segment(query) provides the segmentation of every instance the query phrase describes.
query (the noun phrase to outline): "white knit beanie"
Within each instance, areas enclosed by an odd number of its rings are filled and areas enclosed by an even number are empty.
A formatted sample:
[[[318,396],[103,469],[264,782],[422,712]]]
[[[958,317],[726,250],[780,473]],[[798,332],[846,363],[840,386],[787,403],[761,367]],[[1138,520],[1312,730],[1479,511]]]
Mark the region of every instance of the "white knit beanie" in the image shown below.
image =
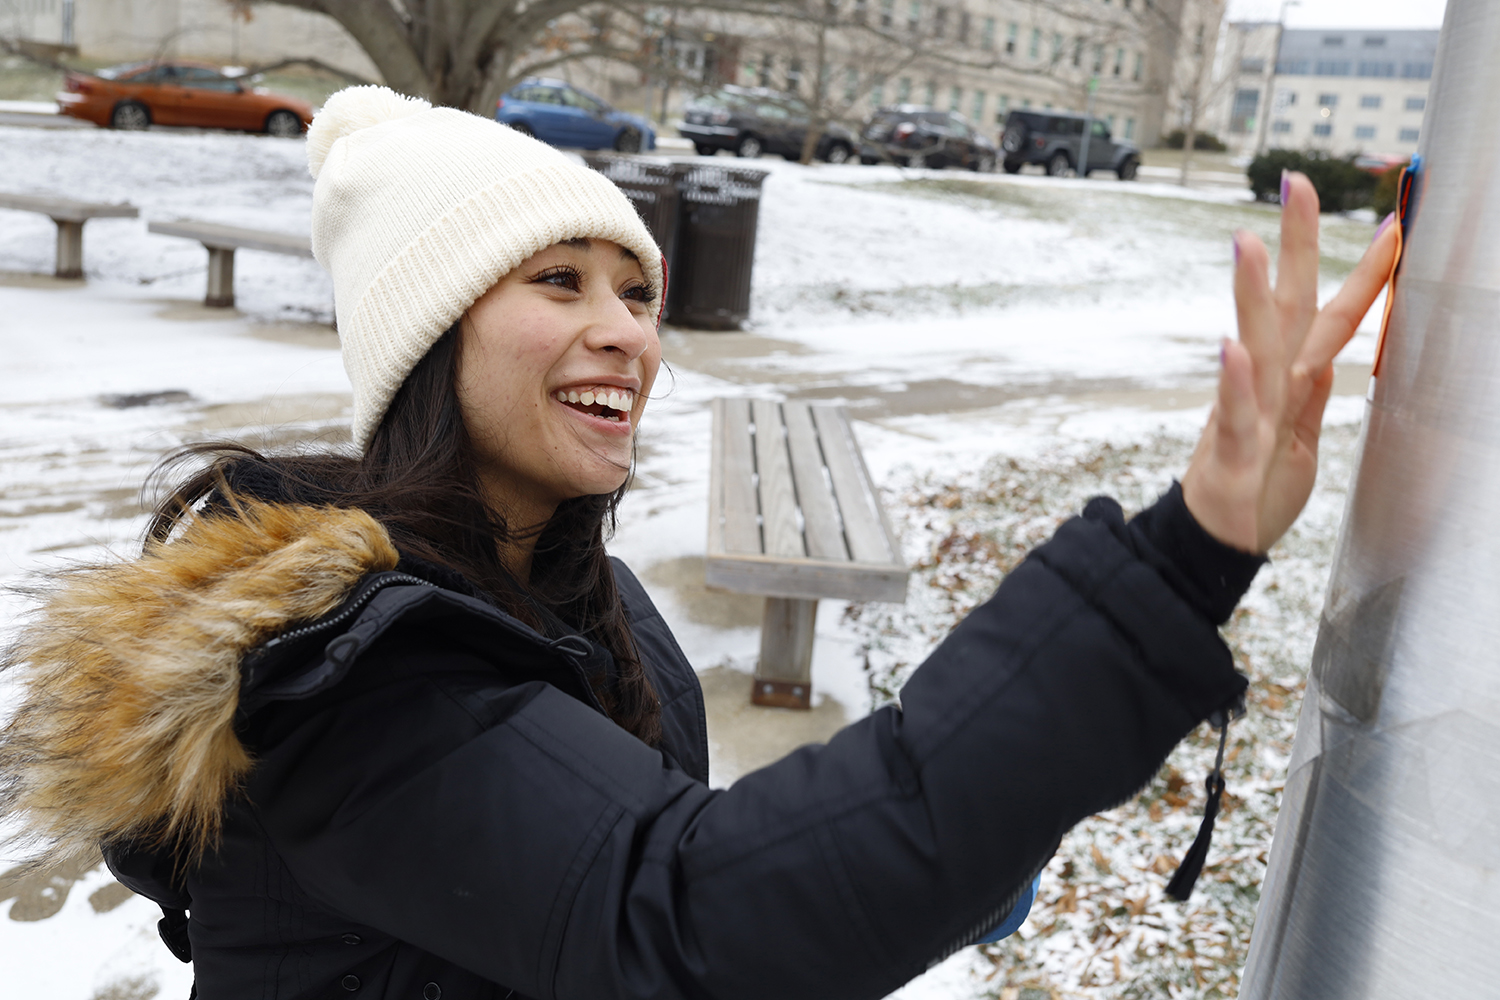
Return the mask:
[[[661,252],[630,202],[611,181],[540,142],[489,119],[402,96],[384,87],[358,86],[333,94],[312,121],[307,138],[309,169],[315,179],[311,239],[314,256],[332,274],[343,360],[354,390],[353,442],[363,452],[401,383],[441,335],[485,292],[528,257],[554,244],[579,237],[609,240],[635,253],[656,296],[650,307],[653,322],[659,319],[664,286]]]

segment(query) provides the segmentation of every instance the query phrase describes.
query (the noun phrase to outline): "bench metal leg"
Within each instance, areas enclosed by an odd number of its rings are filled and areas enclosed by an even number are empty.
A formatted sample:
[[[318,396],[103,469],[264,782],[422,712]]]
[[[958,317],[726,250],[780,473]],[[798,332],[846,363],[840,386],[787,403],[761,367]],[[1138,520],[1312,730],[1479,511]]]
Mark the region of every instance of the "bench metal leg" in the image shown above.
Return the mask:
[[[82,235],[83,221],[54,220],[57,230],[56,263],[55,274],[56,278],[77,279],[83,277],[82,260]]]
[[[812,600],[766,597],[759,659],[753,682],[751,702],[758,705],[802,709],[810,709],[812,688],[810,674],[817,601]]]
[[[234,287],[234,249],[206,247],[209,255],[207,292],[204,302],[205,306],[231,308],[235,306]]]

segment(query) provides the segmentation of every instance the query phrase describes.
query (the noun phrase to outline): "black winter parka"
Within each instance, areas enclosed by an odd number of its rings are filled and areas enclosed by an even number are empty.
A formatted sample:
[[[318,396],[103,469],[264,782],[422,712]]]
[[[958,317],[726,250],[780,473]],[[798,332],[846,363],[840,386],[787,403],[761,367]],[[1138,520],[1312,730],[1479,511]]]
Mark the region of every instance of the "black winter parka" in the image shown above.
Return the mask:
[[[1246,687],[1217,631],[1262,561],[1215,543],[1191,519],[1177,489],[1127,525],[1113,501],[1096,500],[1008,576],[993,598],[968,616],[913,675],[900,701],[723,789],[708,788],[703,699],[693,672],[635,576],[614,564],[624,605],[662,704],[663,745],[653,750],[602,715],[585,679],[609,654],[578,636],[548,639],[471,594],[436,582],[409,561],[364,573],[318,621],[287,626],[240,658],[234,733],[252,761],[240,791],[227,793],[218,846],[196,865],[122,836],[109,841],[106,858],[121,881],[167,907],[187,910],[198,994],[204,1000],[364,997],[441,1000],[480,998],[794,1000],[881,997],[997,924],[1077,820],[1127,800],[1148,783],[1170,749],[1205,718],[1237,701]]]

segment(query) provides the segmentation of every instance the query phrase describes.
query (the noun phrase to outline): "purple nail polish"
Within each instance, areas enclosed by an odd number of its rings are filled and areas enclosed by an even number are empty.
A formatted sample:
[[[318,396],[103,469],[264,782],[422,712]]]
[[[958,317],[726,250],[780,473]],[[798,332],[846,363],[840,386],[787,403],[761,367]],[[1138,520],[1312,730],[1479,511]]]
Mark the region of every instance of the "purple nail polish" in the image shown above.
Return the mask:
[[[1226,347],[1225,342],[1221,340],[1221,345],[1219,355],[1220,364],[1222,369],[1224,367],[1226,358]]]
[[[1233,257],[1234,265],[1237,267],[1240,261],[1241,251],[1237,233],[1232,236]]]
[[[1281,174],[1280,191],[1280,203],[1284,206],[1287,202],[1289,198],[1289,172],[1284,169]]]
[[[1395,219],[1396,213],[1392,212],[1385,217],[1381,222],[1378,227],[1372,241],[1377,240],[1392,223]]]

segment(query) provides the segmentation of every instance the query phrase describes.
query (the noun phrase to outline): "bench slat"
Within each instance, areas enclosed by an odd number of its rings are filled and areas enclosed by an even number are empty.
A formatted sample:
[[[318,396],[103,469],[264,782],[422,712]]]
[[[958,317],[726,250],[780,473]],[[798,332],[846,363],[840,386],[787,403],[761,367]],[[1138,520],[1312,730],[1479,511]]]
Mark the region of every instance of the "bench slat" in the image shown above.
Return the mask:
[[[148,232],[197,240],[210,249],[248,249],[307,257],[313,257],[309,237],[305,236],[188,220],[169,222],[153,221],[148,224]]]
[[[874,565],[851,562],[836,562],[810,559],[790,560],[782,557],[710,554],[706,561],[706,581],[709,586],[733,592],[807,599],[830,599],[903,603],[906,597],[909,572],[905,567],[892,564]]]
[[[824,461],[809,405],[805,403],[787,402],[782,407],[787,433],[787,443],[796,485],[797,499],[803,515],[805,540],[808,556],[836,561],[847,560],[849,556],[833,497],[823,471]]]
[[[754,472],[749,401],[744,399],[723,399],[722,404],[722,429],[716,426],[714,434],[723,438],[722,501],[724,551],[732,553],[759,554],[763,552],[756,494],[752,477]]]
[[[842,407],[812,406],[813,418],[824,446],[824,454],[843,521],[847,541],[854,560],[865,563],[900,563],[892,549],[873,486],[859,456],[857,443]]]
[[[47,215],[55,220],[82,222],[92,218],[107,217],[138,218],[138,208],[127,203],[113,204],[93,203],[48,196],[26,195],[0,192],[0,208],[34,212]]]
[[[755,423],[755,450],[765,554],[775,556],[804,557],[807,553],[797,519],[796,502],[790,460],[784,435],[780,403],[758,399],[753,401],[752,412]]]

